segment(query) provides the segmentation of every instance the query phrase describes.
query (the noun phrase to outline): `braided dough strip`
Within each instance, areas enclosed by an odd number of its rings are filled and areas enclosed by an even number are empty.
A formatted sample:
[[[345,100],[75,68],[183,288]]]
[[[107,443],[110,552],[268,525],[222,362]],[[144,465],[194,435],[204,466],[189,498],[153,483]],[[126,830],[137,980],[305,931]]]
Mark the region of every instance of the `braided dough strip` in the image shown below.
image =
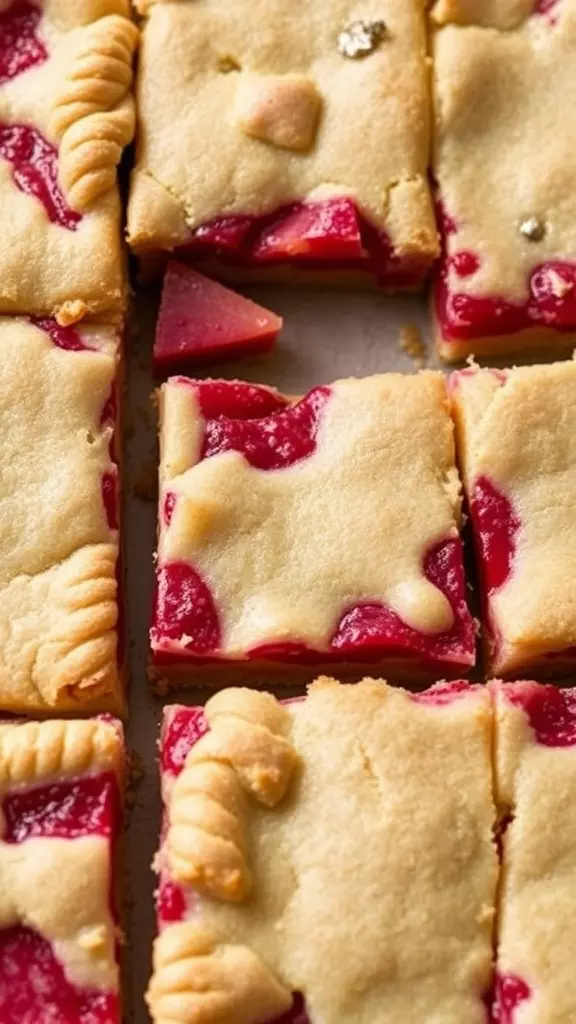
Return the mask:
[[[137,27],[130,20],[118,15],[110,15],[99,20],[85,29],[71,69],[67,75],[54,107],[50,128],[51,134],[60,141],[59,159],[60,183],[70,205],[83,213],[99,198],[116,186],[116,170],[124,149],[133,139],[135,128],[135,111],[131,88],[133,75],[132,63],[139,36]]]
[[[168,927],[154,943],[154,973],[146,996],[146,1000],[155,1024],[262,1024],[285,1013],[292,1004],[291,993],[274,976],[263,961],[247,947],[238,945],[216,945],[209,933],[199,926],[186,922]]]
[[[286,736],[290,725],[290,714],[269,694],[239,689],[229,689],[213,697],[206,705],[205,713],[211,729],[190,751],[183,770],[173,787],[169,810],[170,823],[165,845],[171,873],[176,881],[189,884],[214,898],[230,902],[241,902],[248,896],[251,882],[246,856],[244,822],[250,797],[266,807],[274,807],[284,798],[298,761],[296,752]]]

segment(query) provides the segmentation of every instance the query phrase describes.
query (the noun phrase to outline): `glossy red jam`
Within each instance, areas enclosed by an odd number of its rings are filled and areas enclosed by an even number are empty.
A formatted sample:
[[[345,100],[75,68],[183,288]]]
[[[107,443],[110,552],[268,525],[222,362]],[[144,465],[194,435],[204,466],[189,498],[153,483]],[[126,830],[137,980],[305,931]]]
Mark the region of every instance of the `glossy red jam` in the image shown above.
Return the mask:
[[[480,563],[483,585],[488,595],[492,594],[505,584],[511,574],[515,556],[518,534],[521,524],[510,500],[486,477],[481,477],[476,480],[470,502],[470,509],[474,532],[474,539]]]
[[[538,742],[544,746],[557,747],[570,747],[576,745],[576,689],[563,689],[551,684],[545,685],[527,681],[511,684],[504,684],[504,692],[508,701],[523,710],[526,714]]]
[[[157,369],[163,370],[181,362],[205,362],[251,354],[261,354],[270,351],[282,327],[282,319],[261,306],[208,278],[186,265],[173,261],[168,266],[165,277],[154,345],[154,364]]]
[[[120,815],[118,786],[114,774],[105,774],[12,792],[3,798],[1,807],[4,823],[2,842],[16,844],[31,838],[58,838],[73,839],[83,835],[100,835],[113,840],[118,828]]]
[[[0,12],[0,86],[33,67],[45,61],[48,55],[44,45],[37,33],[42,14],[40,7],[25,0],[16,0],[4,11]]]
[[[0,931],[0,1021],[4,1024],[119,1024],[121,1018],[119,997],[115,994],[94,990],[76,988],[70,984],[50,945],[42,936],[22,926],[18,926]]]
[[[263,470],[271,470],[289,467],[313,454],[316,449],[316,439],[323,413],[330,395],[330,388],[318,387],[310,392],[296,404],[282,409],[264,418],[252,419],[235,419],[224,417],[205,420],[201,457],[205,459],[223,452],[233,450],[243,454],[251,466]]]
[[[444,254],[437,273],[435,294],[436,314],[445,341],[470,341],[515,333],[535,327],[546,327],[562,333],[576,330],[576,262],[561,260],[549,260],[536,267],[532,272],[527,283],[529,296],[525,302],[511,302],[500,296],[477,296],[459,291],[448,284],[449,272],[452,268],[461,279],[471,277],[480,268],[480,259],[476,253],[463,250],[448,254],[449,238],[458,235],[458,225],[440,206],[439,218],[444,240]],[[554,5],[542,5],[540,13],[548,13]]]
[[[12,125],[0,124],[0,158],[11,164],[13,180],[20,191],[39,200],[42,204],[50,221],[66,229],[74,232],[82,219],[81,215],[71,209],[66,202],[58,181],[58,153],[55,147],[34,127],[27,125]]]
[[[531,990],[524,980],[514,975],[497,975],[495,991],[495,1002],[493,1007],[492,1018],[493,1024],[515,1024],[516,1018],[515,1011],[525,1002],[531,998],[532,994]]]
[[[348,197],[336,197],[322,201],[305,203],[298,202],[282,208],[267,216],[259,217],[236,216],[219,218],[197,229],[187,244],[179,249],[178,253],[194,259],[216,257],[225,262],[250,267],[297,265],[310,270],[360,270],[372,275],[385,287],[416,287],[423,282],[429,269],[429,261],[399,257],[394,251],[387,235],[374,227],[359,212],[354,202]]]

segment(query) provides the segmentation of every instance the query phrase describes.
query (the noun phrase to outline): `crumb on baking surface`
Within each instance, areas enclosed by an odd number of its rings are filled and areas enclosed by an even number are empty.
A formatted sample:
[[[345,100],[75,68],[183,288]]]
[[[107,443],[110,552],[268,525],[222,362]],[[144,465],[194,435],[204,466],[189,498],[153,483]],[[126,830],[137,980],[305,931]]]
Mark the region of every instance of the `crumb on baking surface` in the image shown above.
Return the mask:
[[[410,323],[404,325],[400,328],[399,341],[399,346],[416,364],[420,368],[426,365],[427,359],[427,348],[422,338],[421,331],[415,324]]]

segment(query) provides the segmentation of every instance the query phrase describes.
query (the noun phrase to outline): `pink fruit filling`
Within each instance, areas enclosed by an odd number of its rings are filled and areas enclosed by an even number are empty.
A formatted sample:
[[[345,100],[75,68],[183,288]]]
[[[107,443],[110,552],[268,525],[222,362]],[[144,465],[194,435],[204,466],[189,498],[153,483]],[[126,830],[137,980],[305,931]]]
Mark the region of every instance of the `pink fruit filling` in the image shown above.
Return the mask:
[[[12,125],[0,124],[0,158],[10,163],[14,182],[20,191],[39,200],[42,204],[50,220],[65,229],[75,232],[82,219],[81,215],[71,209],[66,202],[58,181],[58,151],[37,129],[27,125]]]
[[[24,926],[19,925],[0,931],[0,1019],[3,1024],[37,1024],[44,1021],[56,1024],[117,1024],[120,1020],[120,1004],[118,996],[109,992],[79,988],[71,984],[49,943],[43,936]],[[116,777],[109,773],[7,793],[2,801],[1,810],[4,826],[2,841],[9,844],[19,844],[34,838],[62,838],[71,840],[85,835],[96,835],[109,839],[112,850],[120,829],[120,797]]]
[[[474,531],[474,537],[479,559],[484,589],[489,596],[505,584],[511,574],[515,556],[518,534],[521,524],[510,500],[486,477],[480,477],[475,482],[470,502],[470,509]]]
[[[411,694],[411,699],[417,703],[432,706],[442,707],[451,704],[477,690],[479,686],[467,682],[463,680],[455,680],[448,682],[441,682],[436,684],[425,691],[418,693]]]
[[[576,261],[549,260],[534,268],[528,282],[528,299],[524,302],[511,302],[500,296],[477,296],[459,291],[449,283],[449,273],[452,269],[460,279],[470,278],[481,266],[480,258],[476,253],[463,250],[447,255],[447,239],[459,233],[457,224],[439,204],[438,214],[444,240],[444,254],[437,273],[435,295],[436,313],[443,339],[447,341],[472,341],[493,336],[508,335],[536,327],[550,328],[560,333],[576,331]],[[539,12],[543,14],[550,11],[553,4],[541,3]]]
[[[69,982],[49,943],[39,934],[22,925],[0,931],[0,1019],[3,1024],[92,1024],[118,1024],[121,1018],[119,997],[113,993],[91,989],[77,988]]]
[[[523,710],[527,716],[539,744],[552,747],[570,747],[576,745],[576,689],[561,689],[551,684],[544,685],[533,682],[521,682],[512,684],[504,684],[504,692],[508,701]]]
[[[512,974],[497,975],[495,990],[495,1000],[492,1013],[493,1024],[515,1024],[515,1012],[521,1004],[530,999],[532,995],[531,990],[524,980]]]
[[[390,287],[415,287],[423,282],[429,268],[429,261],[400,257],[396,254],[386,233],[378,230],[360,213],[352,199],[344,196],[311,203],[298,202],[261,217],[237,216],[219,218],[196,229],[191,238],[178,252],[195,260],[215,256],[226,262],[255,267],[295,264],[318,270],[327,269],[362,270],[376,277],[380,284]]]
[[[39,7],[25,0],[16,0],[8,9],[0,13],[0,86],[31,68],[45,61],[48,56],[45,46],[38,37],[37,32],[42,13]]]
[[[20,843],[30,838],[53,837],[71,839],[84,835],[98,835],[113,839],[119,827],[120,808],[118,787],[116,777],[111,774],[103,774],[24,790],[11,792],[3,798],[1,805],[4,827],[2,841],[6,843]]]

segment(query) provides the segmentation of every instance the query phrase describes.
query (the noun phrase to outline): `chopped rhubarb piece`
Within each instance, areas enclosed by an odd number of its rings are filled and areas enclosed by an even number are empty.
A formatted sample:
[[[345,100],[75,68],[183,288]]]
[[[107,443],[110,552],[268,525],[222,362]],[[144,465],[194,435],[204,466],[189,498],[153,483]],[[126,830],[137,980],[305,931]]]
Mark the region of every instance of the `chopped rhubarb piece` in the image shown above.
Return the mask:
[[[253,250],[255,260],[283,260],[295,258],[301,259],[338,260],[359,259],[364,255],[363,250],[360,224],[355,205],[350,198],[337,198],[318,203],[298,204],[291,208],[262,233]]]
[[[180,263],[171,262],[166,273],[154,348],[154,362],[157,369],[183,362],[200,362],[270,351],[282,327],[282,319],[259,305]]]

